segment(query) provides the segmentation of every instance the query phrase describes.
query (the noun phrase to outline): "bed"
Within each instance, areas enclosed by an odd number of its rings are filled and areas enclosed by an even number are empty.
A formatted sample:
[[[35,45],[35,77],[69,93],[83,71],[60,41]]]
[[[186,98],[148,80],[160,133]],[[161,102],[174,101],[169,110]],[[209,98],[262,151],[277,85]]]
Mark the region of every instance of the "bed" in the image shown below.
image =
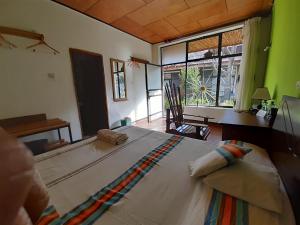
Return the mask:
[[[115,146],[99,141],[94,137],[35,157],[37,168],[48,189],[51,201],[49,207],[42,216],[48,217],[48,223],[43,224],[51,224],[49,217],[60,219],[52,224],[86,224],[109,225],[204,225],[213,193],[213,189],[204,184],[201,179],[191,178],[188,163],[212,151],[216,146],[203,141],[148,130],[131,126],[118,128],[117,131],[128,134],[129,138],[124,144]],[[283,194],[283,211],[282,215],[249,204],[247,212],[248,220],[237,224],[262,225],[295,225],[293,211],[283,184],[281,182],[281,187]],[[270,167],[274,167],[266,151],[260,148],[256,148],[243,159],[247,161],[259,163]],[[149,154],[156,159],[149,163]]]

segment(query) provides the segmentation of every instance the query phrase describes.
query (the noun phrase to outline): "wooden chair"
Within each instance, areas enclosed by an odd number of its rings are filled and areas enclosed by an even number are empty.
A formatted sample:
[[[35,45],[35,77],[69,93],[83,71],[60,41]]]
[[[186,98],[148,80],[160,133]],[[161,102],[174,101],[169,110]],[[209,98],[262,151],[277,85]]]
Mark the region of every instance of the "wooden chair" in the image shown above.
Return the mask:
[[[182,104],[180,98],[181,94],[179,86],[176,91],[175,84],[171,85],[171,83],[165,85],[166,94],[169,102],[170,108],[166,110],[167,114],[166,121],[166,132],[169,133],[185,136],[202,140],[206,140],[210,133],[210,129],[208,125],[209,119],[215,119],[213,118],[197,115],[184,114]],[[200,118],[203,120],[185,119],[184,116],[187,116],[196,118]],[[172,114],[172,119],[170,116],[170,111]]]

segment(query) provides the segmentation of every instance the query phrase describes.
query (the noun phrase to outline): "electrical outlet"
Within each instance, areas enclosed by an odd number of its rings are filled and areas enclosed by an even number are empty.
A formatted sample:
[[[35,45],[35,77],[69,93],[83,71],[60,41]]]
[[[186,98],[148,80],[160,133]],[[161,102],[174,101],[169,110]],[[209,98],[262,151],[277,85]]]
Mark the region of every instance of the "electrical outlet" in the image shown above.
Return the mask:
[[[298,81],[297,80],[296,85],[297,90],[300,90],[300,81]]]

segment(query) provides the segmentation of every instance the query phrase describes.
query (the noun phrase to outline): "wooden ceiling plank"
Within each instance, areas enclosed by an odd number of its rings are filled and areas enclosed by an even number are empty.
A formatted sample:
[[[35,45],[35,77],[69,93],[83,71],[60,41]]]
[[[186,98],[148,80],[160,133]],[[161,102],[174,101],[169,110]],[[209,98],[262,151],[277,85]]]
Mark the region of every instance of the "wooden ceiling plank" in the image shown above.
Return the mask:
[[[160,42],[164,39],[158,35],[154,34],[150,36],[146,35],[148,36],[144,36],[149,42],[155,44],[153,43],[157,43]]]
[[[162,19],[170,15],[175,14],[184,10],[188,8],[188,7],[184,0],[155,0],[143,7],[128,15],[129,18],[144,26],[145,25],[149,24]]]
[[[251,10],[253,8],[259,9],[260,10],[262,6],[263,0],[257,1],[259,0],[226,0],[228,11],[240,9],[243,10]],[[250,7],[251,9],[248,8]]]
[[[70,7],[79,11],[83,12],[90,8],[93,4],[94,4],[99,0],[54,0],[56,1],[66,5]]]
[[[146,25],[145,28],[148,29],[154,33],[160,36],[165,39],[174,38],[174,37],[179,35],[180,33],[170,24],[166,21],[165,20],[162,20]]]
[[[268,12],[272,9],[273,0],[53,0],[76,10],[91,16],[109,24],[119,29],[151,43],[156,43],[161,42],[167,39],[172,39],[219,27],[231,23],[239,21]],[[228,41],[228,37],[224,37],[224,41]]]
[[[117,28],[125,31],[129,33],[131,33],[135,35],[138,33],[142,33],[144,30],[143,26],[140,25],[126,16],[123,16],[123,17],[113,22],[111,25]]]
[[[258,13],[255,11],[251,11],[247,13],[246,13],[243,11],[236,10],[234,13],[226,14],[222,14],[207,18],[208,19],[203,19],[198,21],[199,25],[200,23],[202,27],[206,27],[202,31],[215,28],[218,27],[223,26],[227,24],[243,20],[247,19],[256,15]]]
[[[181,26],[176,27],[176,28],[180,33],[180,34],[184,35],[188,33],[191,33],[196,32],[202,28],[200,24],[196,21],[196,22],[191,23]]]
[[[143,0],[144,2],[148,4],[149,3],[153,1],[154,0]]]
[[[138,37],[148,42],[153,43],[154,43],[164,39],[151,31],[138,24],[137,23],[126,16],[125,16],[121,18],[112,23],[111,25],[119,29]]]
[[[95,17],[107,23],[111,23],[118,19],[135,10],[147,4],[142,0],[100,0],[99,2],[94,5],[89,9],[86,12],[87,14]]]
[[[171,23],[173,26],[177,27],[185,25],[201,19],[204,18],[224,12],[224,10],[226,7],[225,2],[222,0],[211,0],[207,2],[205,2],[202,4],[186,10],[180,13],[167,17],[167,21]]]
[[[193,7],[204,3],[208,1],[211,1],[209,0],[186,0],[186,4],[187,3],[189,7]]]

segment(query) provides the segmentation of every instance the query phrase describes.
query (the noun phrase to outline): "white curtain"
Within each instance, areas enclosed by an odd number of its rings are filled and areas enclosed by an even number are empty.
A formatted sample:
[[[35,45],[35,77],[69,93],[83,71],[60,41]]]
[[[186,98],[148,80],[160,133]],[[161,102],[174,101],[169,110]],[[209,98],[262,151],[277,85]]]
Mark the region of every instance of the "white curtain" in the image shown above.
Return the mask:
[[[251,98],[254,91],[255,85],[255,74],[257,65],[257,61],[259,50],[260,28],[261,18],[256,17],[251,19],[247,20],[243,28],[243,52],[241,64],[240,69],[240,77],[236,92],[236,99],[235,110],[239,111],[248,110],[251,105]]]

